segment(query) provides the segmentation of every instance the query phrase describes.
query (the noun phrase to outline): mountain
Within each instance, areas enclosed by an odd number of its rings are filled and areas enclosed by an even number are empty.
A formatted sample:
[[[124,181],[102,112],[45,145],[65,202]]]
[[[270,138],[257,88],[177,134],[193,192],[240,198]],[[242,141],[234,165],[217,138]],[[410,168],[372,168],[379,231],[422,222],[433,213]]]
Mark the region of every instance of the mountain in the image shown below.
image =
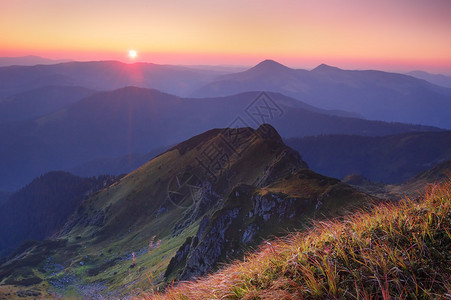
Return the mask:
[[[193,69],[207,70],[213,72],[214,72],[218,75],[226,74],[230,73],[234,73],[246,70],[249,67],[238,65],[183,65],[181,66]]]
[[[440,74],[432,74],[422,71],[412,71],[407,73],[407,75],[408,75],[421,79],[425,80],[433,84],[444,87],[451,88],[451,76],[448,76]]]
[[[129,86],[135,86],[158,89],[172,94],[183,95],[190,93],[194,90],[216,77],[218,73],[210,71],[184,67],[146,63],[140,63],[128,64],[115,61],[94,61],[90,62],[71,62],[49,65],[23,66],[18,66],[0,67],[0,99],[30,90],[47,86],[81,86],[89,89],[98,90],[111,90]]]
[[[6,98],[0,102],[0,122],[19,121],[37,118],[57,111],[70,104],[74,103],[95,93],[95,91],[80,87],[58,86],[48,86],[35,89],[11,96]]]
[[[387,199],[395,202],[402,198],[406,198],[406,197],[415,201],[424,197],[426,191],[428,191],[430,187],[444,182],[451,177],[451,160],[446,160],[435,165],[409,178],[405,182],[394,184],[386,184],[379,182],[374,182],[361,175],[355,174],[350,174],[343,179],[343,182],[352,186],[365,193],[381,199]]]
[[[446,161],[439,163],[433,167],[420,173],[413,178],[407,181],[407,183],[420,181],[429,183],[438,182],[445,180],[450,177],[449,176],[451,171],[451,160],[446,160]]]
[[[206,130],[221,127],[257,127],[264,123],[271,123],[286,137],[328,134],[384,135],[412,131],[434,131],[439,129],[431,127],[373,121],[336,116],[332,112],[321,110],[280,94],[271,93],[251,92],[220,98],[193,99],[183,98],[148,89],[130,87],[108,92],[100,92],[66,107],[56,112],[37,119],[20,122],[0,123],[0,139],[2,143],[0,150],[0,189],[14,191],[41,174],[53,170],[70,170],[89,161],[126,155],[136,153],[146,153],[151,149],[174,144]]]
[[[163,152],[164,152],[171,147],[159,147],[144,154],[131,154],[118,157],[108,158],[103,158],[92,160],[82,164],[70,169],[70,172],[76,175],[86,177],[93,176],[97,176],[101,174],[126,174],[131,172],[138,168],[158,155]]]
[[[18,65],[23,66],[44,65],[54,64],[59,63],[67,62],[69,60],[55,60],[41,57],[32,55],[27,55],[29,56],[15,57],[0,57],[0,67],[7,66]]]
[[[316,107],[332,110],[339,110],[357,113],[368,119],[430,125],[444,128],[451,129],[451,89],[437,86],[425,81],[407,75],[377,71],[351,71],[325,65],[321,65],[311,71],[294,69],[289,68],[271,60],[267,60],[243,72],[219,76],[216,80],[205,85],[196,91],[193,95],[201,97],[226,96],[252,90],[260,90],[278,92],[300,100]]]
[[[230,298],[249,299],[420,299],[449,299],[449,288],[443,282],[448,283],[451,276],[451,269],[449,225],[451,221],[451,183],[449,179],[430,189],[419,201],[399,200],[397,204],[380,205],[369,211],[347,216],[341,219],[315,223],[312,229],[296,233],[287,238],[271,241],[246,257],[243,261],[238,261],[224,266],[222,270],[210,276],[193,281],[170,286],[164,293],[155,293],[152,289],[144,295],[143,299],[226,299]]]
[[[53,171],[45,174],[37,178],[23,188],[9,196],[9,199],[0,205],[0,258],[13,250],[21,243],[26,240],[42,240],[54,233],[65,223],[67,219],[75,210],[84,197],[109,185],[114,182],[117,178],[110,176],[102,176],[94,178],[81,178],[65,172],[60,172]]]
[[[404,182],[400,185],[389,185],[385,187],[388,193],[400,195],[406,195],[413,199],[423,196],[425,188],[429,185],[436,185],[445,182],[450,177],[451,173],[451,160],[446,160],[448,161],[441,162],[431,168],[421,172],[420,173]]]
[[[1,204],[7,200],[9,198],[10,194],[9,192],[4,191],[0,190],[0,204]]]
[[[285,234],[287,230],[308,226],[311,219],[340,214],[352,207],[367,205],[372,198],[335,179],[317,174],[308,169],[298,153],[284,145],[280,136],[271,125],[264,124],[255,130],[248,127],[240,128],[213,129],[178,144],[104,190],[83,201],[58,234],[49,240],[26,244],[0,263],[0,283],[13,288],[23,287],[45,296],[56,293],[62,296],[73,295],[85,298],[101,295],[110,298],[133,296],[141,289],[162,287],[175,280],[192,278],[215,270],[223,263],[242,256],[249,249],[274,234]]]
[[[438,163],[451,159],[451,131],[443,132],[418,132],[376,137],[370,137],[346,135],[326,135],[311,137],[286,139],[286,144],[303,154],[304,159],[314,171],[341,179],[350,174],[362,175],[374,182],[393,183],[401,183],[421,172],[432,167]]]

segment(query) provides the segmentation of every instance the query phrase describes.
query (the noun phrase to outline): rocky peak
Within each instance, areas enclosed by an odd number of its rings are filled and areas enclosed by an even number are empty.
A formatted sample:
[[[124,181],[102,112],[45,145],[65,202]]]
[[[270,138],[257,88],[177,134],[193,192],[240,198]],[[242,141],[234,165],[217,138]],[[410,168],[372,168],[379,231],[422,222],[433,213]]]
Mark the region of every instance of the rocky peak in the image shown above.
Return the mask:
[[[282,138],[281,137],[277,131],[272,125],[268,124],[265,123],[265,124],[260,125],[256,131],[255,132],[257,135],[265,139],[272,140],[279,142],[282,142]]]

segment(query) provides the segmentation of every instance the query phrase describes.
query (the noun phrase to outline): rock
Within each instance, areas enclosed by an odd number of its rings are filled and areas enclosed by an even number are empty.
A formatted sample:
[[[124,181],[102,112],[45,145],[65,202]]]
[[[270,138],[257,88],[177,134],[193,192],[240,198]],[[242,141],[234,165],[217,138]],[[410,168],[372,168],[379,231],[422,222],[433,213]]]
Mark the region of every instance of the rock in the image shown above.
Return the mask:
[[[186,228],[197,220],[201,217],[208,211],[214,207],[220,205],[220,197],[217,193],[212,190],[212,184],[207,180],[202,183],[202,188],[198,192],[198,197],[184,214],[183,220],[182,220],[175,225],[172,231],[172,235],[176,236],[182,232]]]
[[[168,278],[170,274],[175,271],[178,265],[180,265],[183,260],[186,260],[186,258],[191,248],[191,243],[193,239],[192,237],[188,237],[185,241],[184,243],[178,250],[174,257],[172,257],[168,266],[165,272],[164,277]]]
[[[29,297],[38,297],[42,294],[40,292],[31,290],[19,290],[16,294],[17,296],[22,298]]]
[[[241,208],[232,208],[234,209],[220,210],[208,225],[209,229],[202,237],[196,236],[199,241],[197,247],[192,247],[187,259],[185,267],[180,277],[181,280],[186,280],[203,275],[215,267],[220,257],[224,255],[225,250],[231,246],[227,239],[227,231],[238,216]]]
[[[247,227],[243,234],[242,239],[241,237],[241,242],[245,243],[245,244],[251,241],[252,241],[253,238],[255,234],[259,229],[259,228],[256,224],[252,224],[248,227]]]
[[[167,278],[176,270],[181,268],[182,272],[178,279],[187,280],[204,274],[216,267],[220,257],[225,255],[226,250],[230,247],[230,242],[228,234],[228,230],[237,218],[240,212],[240,208],[231,208],[229,209],[222,209],[218,211],[211,217],[204,217],[202,220],[195,237],[189,237],[185,242],[178,250],[176,254],[171,260],[164,276]]]

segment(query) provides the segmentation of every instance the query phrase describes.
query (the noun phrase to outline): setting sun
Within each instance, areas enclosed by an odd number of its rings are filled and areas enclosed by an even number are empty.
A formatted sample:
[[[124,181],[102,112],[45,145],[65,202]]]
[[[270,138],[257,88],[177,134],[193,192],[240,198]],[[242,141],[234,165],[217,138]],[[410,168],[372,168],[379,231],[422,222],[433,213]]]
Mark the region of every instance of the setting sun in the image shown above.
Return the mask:
[[[167,299],[253,298],[382,299],[451,299],[451,0],[241,0],[90,0],[0,0],[0,243],[0,299],[106,298]]]
[[[135,59],[137,56],[137,52],[134,50],[129,50],[128,53],[128,55],[130,59]]]

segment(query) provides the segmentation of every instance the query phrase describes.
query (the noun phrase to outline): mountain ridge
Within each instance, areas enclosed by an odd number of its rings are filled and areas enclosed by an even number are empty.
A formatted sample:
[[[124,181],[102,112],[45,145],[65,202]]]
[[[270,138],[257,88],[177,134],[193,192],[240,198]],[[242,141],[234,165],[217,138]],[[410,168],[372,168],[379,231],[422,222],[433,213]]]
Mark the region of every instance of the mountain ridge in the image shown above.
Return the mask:
[[[372,70],[344,70],[323,64],[310,71],[299,69],[292,69],[274,62],[272,63],[265,61],[260,64],[243,72],[219,76],[213,81],[198,89],[193,95],[200,97],[229,95],[249,90],[263,90],[282,93],[317,107],[325,109],[338,109],[358,113],[368,119],[425,124],[451,129],[451,122],[447,116],[451,113],[451,89],[439,86],[411,76],[403,74]],[[385,109],[390,106],[390,110]]]
[[[66,172],[58,171],[52,171],[36,178],[17,192],[11,194],[6,201],[0,204],[0,257],[7,255],[19,245],[26,240],[42,240],[49,237],[60,229],[67,219],[75,210],[79,203],[90,194],[101,189],[117,180],[117,177],[111,176],[100,176],[96,178],[84,178],[78,177]]]
[[[28,90],[50,85],[77,86],[82,86],[86,88],[97,90],[112,90],[132,85],[149,88],[153,88],[174,94],[178,94],[183,95],[188,94],[191,90],[217,76],[217,73],[213,73],[198,69],[179,66],[154,64],[155,63],[132,63],[128,64],[117,61],[104,61],[76,62],[75,61],[50,65],[16,66],[0,67],[0,99],[19,93],[24,91],[24,86]]]
[[[34,55],[26,55],[28,56],[12,57],[0,57],[0,67],[7,66],[18,65],[27,66],[31,66],[41,64],[53,64],[65,62],[67,62],[70,60],[56,60],[42,57]]]
[[[0,282],[5,285],[30,283],[29,287],[43,294],[58,292],[64,296],[70,288],[81,292],[100,283],[105,287],[94,292],[115,297],[121,297],[130,293],[138,286],[145,287],[149,284],[148,274],[152,274],[151,284],[162,287],[172,281],[208,273],[219,267],[221,263],[242,255],[247,247],[259,244],[261,240],[271,234],[283,234],[287,228],[297,228],[307,225],[309,217],[324,214],[335,214],[352,205],[365,204],[373,198],[354,189],[338,180],[320,175],[309,170],[299,154],[283,144],[280,136],[271,125],[262,125],[256,130],[247,127],[214,129],[183,142],[158,156],[112,185],[89,198],[84,200],[59,233],[50,240],[25,245],[12,256],[0,263]],[[184,244],[187,248],[187,252],[179,251]],[[196,264],[202,258],[204,263]],[[48,283],[53,290],[47,290]]]
[[[426,72],[416,70],[418,71],[412,71],[405,74],[407,74],[414,77],[425,80],[433,84],[441,86],[448,88],[451,88],[451,76],[449,76],[441,74],[433,74]]]
[[[341,179],[350,174],[362,175],[374,182],[397,184],[401,183],[422,171],[426,170],[443,161],[451,159],[451,130],[442,132],[424,132],[406,133],[377,137],[369,137],[345,135],[328,135],[286,139],[287,145],[304,154],[304,158],[313,170],[323,174]]]
[[[435,131],[440,129],[431,127],[369,121],[353,118],[334,116],[328,111],[322,111],[303,104],[296,100],[276,93],[249,92],[227,97],[202,99],[182,98],[155,90],[133,87],[129,87],[107,92],[100,92],[66,107],[54,113],[31,121],[0,124],[0,139],[5,142],[0,150],[0,189],[13,191],[44,172],[57,169],[69,170],[88,161],[106,157],[115,157],[135,153],[145,153],[160,146],[171,145],[210,128],[220,128],[226,126],[249,126],[256,127],[262,123],[272,123],[284,137],[311,135],[330,133],[341,133],[371,135],[380,135],[410,131]]]

